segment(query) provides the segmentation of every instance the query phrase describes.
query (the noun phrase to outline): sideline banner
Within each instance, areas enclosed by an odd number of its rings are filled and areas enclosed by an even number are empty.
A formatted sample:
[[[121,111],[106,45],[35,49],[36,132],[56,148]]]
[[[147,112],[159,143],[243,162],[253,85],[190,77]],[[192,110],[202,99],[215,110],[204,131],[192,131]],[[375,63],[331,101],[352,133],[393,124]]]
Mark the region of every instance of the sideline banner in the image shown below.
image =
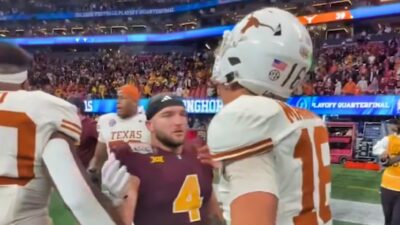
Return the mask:
[[[186,107],[188,113],[199,114],[214,114],[218,112],[222,107],[222,101],[218,99],[214,98],[210,98],[206,99],[184,99],[184,103]],[[116,106],[117,102],[116,99],[98,99],[94,100],[85,100],[85,112],[92,113],[101,114],[113,112],[116,112]],[[139,102],[139,110],[146,111],[149,99],[141,99]]]
[[[317,114],[322,115],[338,115],[367,116],[385,116],[400,115],[400,96],[388,95],[381,95],[379,96],[299,96],[293,97],[288,100],[288,104],[293,106],[302,108],[307,109]]]
[[[290,105],[301,108],[307,109],[319,115],[336,115],[359,116],[389,116],[400,115],[400,96],[390,95],[381,95],[377,96],[298,96],[288,99],[287,103]],[[222,100],[215,98],[210,98],[206,99],[183,99],[188,113],[195,114],[214,114],[220,111],[223,105]],[[85,100],[85,112],[91,113],[102,114],[116,111],[116,99],[98,99],[94,100]],[[149,99],[140,99],[139,104],[140,110],[146,110]]]

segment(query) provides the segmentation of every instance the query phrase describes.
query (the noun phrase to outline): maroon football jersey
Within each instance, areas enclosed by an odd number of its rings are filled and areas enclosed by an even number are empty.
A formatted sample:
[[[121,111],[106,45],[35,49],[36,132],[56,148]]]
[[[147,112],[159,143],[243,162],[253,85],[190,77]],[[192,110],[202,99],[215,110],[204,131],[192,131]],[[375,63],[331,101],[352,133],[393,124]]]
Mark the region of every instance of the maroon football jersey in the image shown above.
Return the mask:
[[[85,117],[81,122],[82,124],[82,131],[80,140],[80,144],[77,149],[79,151],[77,151],[79,158],[86,169],[88,167],[89,163],[92,158],[94,154],[98,135],[96,127],[96,123],[97,122],[90,118]]]
[[[126,150],[127,144],[122,148],[111,150],[116,152],[116,156],[127,168],[129,172],[140,179],[140,184],[134,221],[135,225],[201,225],[206,224],[206,207],[209,201],[212,191],[212,178],[213,180],[212,168],[201,163],[197,158],[196,146],[199,144],[188,141],[184,146],[182,154],[178,156],[173,153],[153,148],[151,153],[140,152],[136,151]]]

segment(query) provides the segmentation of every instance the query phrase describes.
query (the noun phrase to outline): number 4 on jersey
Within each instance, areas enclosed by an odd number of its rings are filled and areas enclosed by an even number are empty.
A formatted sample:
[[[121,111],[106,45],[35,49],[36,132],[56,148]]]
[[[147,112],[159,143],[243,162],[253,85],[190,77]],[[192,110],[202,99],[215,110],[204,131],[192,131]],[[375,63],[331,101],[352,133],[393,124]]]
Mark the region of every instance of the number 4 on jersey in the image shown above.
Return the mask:
[[[173,203],[173,213],[188,213],[189,215],[190,222],[195,222],[201,220],[200,209],[202,205],[203,198],[201,197],[199,181],[197,175],[187,175],[182,185],[178,194]]]

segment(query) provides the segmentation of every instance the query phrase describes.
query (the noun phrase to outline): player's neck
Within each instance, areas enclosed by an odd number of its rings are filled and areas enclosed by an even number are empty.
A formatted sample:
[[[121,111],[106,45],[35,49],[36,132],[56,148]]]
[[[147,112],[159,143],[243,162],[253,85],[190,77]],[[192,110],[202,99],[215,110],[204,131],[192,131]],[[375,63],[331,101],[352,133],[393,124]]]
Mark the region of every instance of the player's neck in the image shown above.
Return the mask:
[[[182,145],[178,146],[179,147],[174,147],[168,146],[164,144],[157,140],[155,140],[154,142],[153,140],[152,146],[157,148],[158,149],[163,150],[161,151],[171,152],[177,155],[180,155],[182,153],[183,147]]]
[[[136,116],[136,113],[123,117],[120,116],[120,119],[125,120],[131,119],[132,117]]]
[[[225,105],[230,103],[231,102],[232,102],[240,97],[244,95],[250,95],[252,94],[242,93],[237,92],[233,94],[228,96],[227,97],[222,99],[223,100],[223,104]]]
[[[244,95],[254,95],[245,89],[243,88],[233,88],[224,94],[220,96],[222,100],[224,105],[225,105],[231,102]]]
[[[20,84],[15,84],[1,83],[0,81],[0,91],[15,91],[22,90],[22,88]]]

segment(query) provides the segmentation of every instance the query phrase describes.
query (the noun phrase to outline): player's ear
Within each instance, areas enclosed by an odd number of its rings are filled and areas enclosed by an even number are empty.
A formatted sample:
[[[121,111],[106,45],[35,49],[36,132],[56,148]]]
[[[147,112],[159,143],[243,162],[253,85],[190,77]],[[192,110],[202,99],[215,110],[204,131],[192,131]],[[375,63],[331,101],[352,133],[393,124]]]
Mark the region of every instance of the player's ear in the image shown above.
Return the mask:
[[[137,107],[137,101],[133,100],[134,99],[129,99],[129,104],[133,107]]]
[[[29,90],[29,81],[28,80],[24,81],[21,85],[21,88],[25,90]]]
[[[152,132],[153,132],[154,129],[153,126],[152,122],[149,120],[146,121],[146,126],[149,131]]]

